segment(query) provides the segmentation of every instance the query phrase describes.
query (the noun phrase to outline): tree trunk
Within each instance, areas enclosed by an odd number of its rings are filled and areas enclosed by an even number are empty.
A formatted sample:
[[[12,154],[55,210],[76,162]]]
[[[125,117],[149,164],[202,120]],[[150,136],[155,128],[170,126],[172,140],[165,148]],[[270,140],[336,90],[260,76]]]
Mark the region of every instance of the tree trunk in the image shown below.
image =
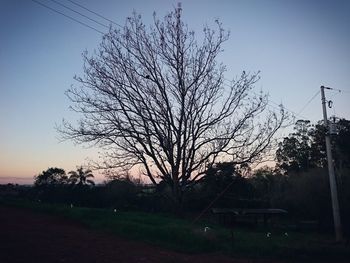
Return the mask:
[[[179,185],[174,183],[172,190],[174,206],[174,212],[177,214],[182,215],[183,213],[183,208],[184,210],[183,203],[183,194],[179,186]]]

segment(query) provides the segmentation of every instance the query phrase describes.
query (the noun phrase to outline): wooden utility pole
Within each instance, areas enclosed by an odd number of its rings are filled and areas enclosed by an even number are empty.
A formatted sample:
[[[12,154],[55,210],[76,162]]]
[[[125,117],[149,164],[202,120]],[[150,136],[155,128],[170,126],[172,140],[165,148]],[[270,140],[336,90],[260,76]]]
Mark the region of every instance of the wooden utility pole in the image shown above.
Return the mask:
[[[329,128],[327,116],[326,103],[324,89],[328,89],[331,90],[331,88],[327,87],[321,86],[321,96],[323,112],[324,124],[326,128],[325,138],[327,155],[328,167],[329,178],[331,194],[333,214],[335,233],[336,237],[336,241],[338,242],[342,240],[342,231],[340,215],[338,197],[337,192],[337,188],[334,170],[330,139],[329,134]]]

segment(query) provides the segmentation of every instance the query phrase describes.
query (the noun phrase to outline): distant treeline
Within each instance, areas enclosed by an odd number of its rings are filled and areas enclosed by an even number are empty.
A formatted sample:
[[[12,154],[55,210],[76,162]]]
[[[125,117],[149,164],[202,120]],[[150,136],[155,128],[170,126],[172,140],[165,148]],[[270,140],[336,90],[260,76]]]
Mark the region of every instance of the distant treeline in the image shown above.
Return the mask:
[[[321,227],[331,228],[332,222],[332,212],[327,170],[323,168],[315,168],[303,173],[293,173],[286,175],[277,172],[271,168],[265,167],[255,171],[248,177],[243,176],[239,170],[235,170],[233,165],[229,163],[220,163],[210,170],[201,181],[186,193],[183,204],[183,211],[188,212],[198,212],[206,207],[213,200],[232,182],[231,186],[226,191],[215,203],[212,207],[231,208],[283,208],[289,212],[289,217],[308,220],[317,220]],[[72,184],[56,184],[25,186],[8,184],[0,186],[0,198],[18,198],[27,199],[39,202],[64,203],[69,205],[117,209],[122,210],[137,210],[153,212],[173,212],[172,200],[168,196],[169,187],[165,184],[160,184],[157,188],[151,185],[144,185],[136,183],[129,179],[116,179],[100,185]],[[339,188],[339,194],[344,223],[349,222],[350,209],[348,205],[350,200],[350,176],[344,176]]]

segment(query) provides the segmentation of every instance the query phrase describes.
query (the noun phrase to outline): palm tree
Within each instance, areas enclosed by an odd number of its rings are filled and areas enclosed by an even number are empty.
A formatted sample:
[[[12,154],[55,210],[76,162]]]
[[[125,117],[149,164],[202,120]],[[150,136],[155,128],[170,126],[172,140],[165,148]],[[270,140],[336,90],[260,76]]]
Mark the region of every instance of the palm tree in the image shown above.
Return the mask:
[[[82,166],[78,168],[77,167],[77,171],[71,171],[67,174],[71,175],[68,177],[72,184],[81,186],[84,185],[95,185],[94,181],[92,179],[88,179],[94,177],[91,170],[87,169],[88,170],[84,170]]]

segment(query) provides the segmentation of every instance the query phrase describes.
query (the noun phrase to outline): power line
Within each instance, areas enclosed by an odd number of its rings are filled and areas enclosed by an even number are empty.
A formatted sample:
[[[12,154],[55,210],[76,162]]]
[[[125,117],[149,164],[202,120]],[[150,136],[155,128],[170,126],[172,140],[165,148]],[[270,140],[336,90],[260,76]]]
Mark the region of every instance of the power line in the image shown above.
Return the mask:
[[[61,12],[42,3],[36,0],[31,0],[34,2],[52,11],[71,19],[71,20],[91,29],[103,35],[106,34],[101,31],[91,26],[72,17]],[[124,27],[114,21],[107,18],[94,11],[91,10],[82,5],[75,2],[71,0],[66,0],[77,6],[103,19],[119,27],[123,28]],[[281,109],[281,107],[291,113],[292,113],[293,116],[297,115],[303,118],[304,119],[308,119],[304,116],[300,115],[300,113],[297,113],[289,109],[284,106],[269,99],[267,103],[268,106],[274,109],[279,110]],[[86,18],[104,27],[108,28],[109,27],[102,23],[69,7],[54,0],[50,0],[53,2],[64,7],[65,8]],[[260,95],[259,94],[252,90],[247,91],[251,92],[256,95]],[[231,81],[225,78],[223,79],[230,82],[232,82]],[[228,84],[223,83],[227,86],[229,86],[229,84]],[[272,103],[276,105],[276,106],[270,104]],[[286,127],[282,128],[285,129]]]
[[[94,19],[89,17],[89,16],[83,14],[65,5],[55,0],[49,0],[71,11],[80,15],[81,16],[86,18],[104,27],[109,28],[108,26]]]
[[[286,110],[286,111],[291,113],[292,115],[293,122],[294,122],[296,114],[297,115],[303,119],[309,119],[289,109],[280,104],[277,103],[272,101],[273,100],[268,100],[267,105],[267,106],[276,110],[280,110],[282,106],[282,109]],[[282,126],[280,131],[282,131],[286,129],[291,126],[291,124],[287,124],[287,125]],[[248,92],[250,92],[257,96],[261,96],[258,93],[252,90],[248,90]],[[228,87],[230,87],[230,85],[226,83],[222,83]],[[285,137],[286,136],[283,136],[279,138],[275,138],[278,140]],[[232,82],[231,81],[225,78],[224,79],[224,80],[228,81]],[[270,103],[268,102],[271,102],[276,105],[273,105]]]
[[[71,19],[96,31],[102,34],[104,34],[104,33],[90,26],[71,17],[60,12],[41,3],[36,1],[37,0],[31,0],[49,9],[67,17]],[[94,14],[120,27],[122,27],[122,26],[115,22],[81,5],[71,0],[67,0],[70,2]],[[58,2],[54,0],[50,0],[64,7],[88,19],[105,27],[107,27],[107,26],[89,17]],[[269,103],[267,104],[271,107],[275,109],[281,109],[277,107],[280,107],[281,105],[271,100],[268,100],[272,103],[276,105],[277,106],[274,106]],[[305,117],[299,114],[298,114],[291,110],[283,106],[283,108],[292,113],[295,115],[299,115],[301,117],[305,118]],[[249,91],[253,93],[256,95],[258,95],[257,93],[251,90]],[[225,78],[224,80],[229,81],[229,80]]]
[[[98,13],[89,9],[82,5],[71,0],[68,0],[68,1],[85,10],[105,20],[109,22],[122,28],[124,27],[114,21],[109,19]]]
[[[314,94],[310,100],[306,103],[298,113],[299,114],[311,103],[320,92],[321,91],[317,91],[316,94]]]
[[[103,16],[96,12],[89,9],[82,5],[71,0],[67,0],[70,2],[91,13],[96,15],[101,18],[122,28],[123,27],[119,24]],[[107,27],[107,26],[75,10],[70,8],[65,5],[60,3],[55,0],[51,0],[51,1],[64,7],[88,19],[105,27]],[[94,30],[102,34],[105,34],[100,31],[84,23],[77,20],[58,11],[34,0],[31,0],[42,5],[52,10],[69,18]],[[275,102],[270,99],[268,105],[273,108],[276,109],[280,109],[281,104],[279,104]],[[300,111],[299,113],[297,113],[283,106],[284,109],[288,111],[294,115],[297,115],[305,119],[308,119],[304,116],[300,115]],[[253,93],[253,94],[258,95],[260,95],[252,90],[249,91]],[[231,81],[225,78],[224,79],[225,81],[229,81],[230,82]],[[270,104],[271,103],[275,104],[275,106],[274,106]],[[227,83],[226,86],[230,86]]]
[[[34,2],[40,5],[66,17],[74,21],[95,31],[99,33],[104,35],[105,34],[101,31],[91,26],[72,17],[61,12],[42,3],[37,1],[38,0],[31,0]],[[109,19],[102,15],[74,1],[70,0],[68,0],[68,1],[77,6],[103,19],[109,22],[122,28],[124,28],[122,26],[114,21]],[[108,28],[109,27],[102,23],[73,9],[65,5],[60,3],[55,0],[50,0],[53,2],[64,7],[65,8],[82,16],[104,27]],[[302,117],[303,119],[307,119],[306,117],[300,114],[304,109],[307,105],[304,106],[301,111],[298,112],[298,113],[282,105],[282,108],[286,110],[296,116]],[[268,106],[269,106],[275,109],[280,109],[281,104],[277,103],[270,99],[269,98]],[[252,90],[248,91],[251,92],[256,95],[260,95],[259,94]],[[224,79],[224,80],[229,81],[231,81],[225,78]],[[350,91],[346,91],[346,92],[350,92]],[[311,102],[311,101],[307,103],[307,104]],[[271,105],[271,103],[273,104],[275,105]],[[228,84],[225,85],[229,86]]]
[[[103,35],[106,34],[101,31],[89,25],[74,18],[59,11],[44,4],[36,0],[30,0],[46,8],[51,10],[52,11],[57,13],[78,23],[95,31]]]

